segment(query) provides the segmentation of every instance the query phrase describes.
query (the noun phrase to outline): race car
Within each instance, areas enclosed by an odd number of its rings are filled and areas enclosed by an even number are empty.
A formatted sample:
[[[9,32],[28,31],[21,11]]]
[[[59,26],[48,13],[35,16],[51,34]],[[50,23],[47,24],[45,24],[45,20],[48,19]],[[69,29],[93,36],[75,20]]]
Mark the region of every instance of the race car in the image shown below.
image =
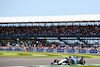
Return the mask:
[[[60,60],[55,59],[53,63],[50,64],[52,65],[72,65],[79,64],[84,65],[85,63],[85,61],[83,57],[81,56],[69,56],[69,58],[67,58]]]

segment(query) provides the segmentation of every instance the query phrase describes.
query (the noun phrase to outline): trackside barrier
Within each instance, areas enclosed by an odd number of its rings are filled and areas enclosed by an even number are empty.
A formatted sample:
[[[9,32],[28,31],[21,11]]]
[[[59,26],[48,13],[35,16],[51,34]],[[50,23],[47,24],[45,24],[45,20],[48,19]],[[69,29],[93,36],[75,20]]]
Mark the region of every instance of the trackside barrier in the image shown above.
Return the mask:
[[[37,52],[43,52],[43,49],[37,49]]]
[[[49,52],[53,52],[55,50],[51,49],[48,49],[45,51]]]
[[[65,49],[25,49],[27,50],[23,49],[0,49],[0,51],[22,51],[35,52],[51,52],[58,53],[56,52],[61,53],[99,53],[100,55],[100,50],[77,50]]]
[[[75,50],[72,50],[68,49],[68,53],[75,53]]]
[[[90,50],[90,53],[97,53],[99,51],[95,50]]]
[[[78,53],[86,53],[86,50],[78,50]]]
[[[87,55],[89,52],[90,54],[90,50],[86,50]]]
[[[100,53],[100,51],[99,49],[97,53]]]
[[[57,52],[61,52],[64,53],[64,49],[57,49]]]

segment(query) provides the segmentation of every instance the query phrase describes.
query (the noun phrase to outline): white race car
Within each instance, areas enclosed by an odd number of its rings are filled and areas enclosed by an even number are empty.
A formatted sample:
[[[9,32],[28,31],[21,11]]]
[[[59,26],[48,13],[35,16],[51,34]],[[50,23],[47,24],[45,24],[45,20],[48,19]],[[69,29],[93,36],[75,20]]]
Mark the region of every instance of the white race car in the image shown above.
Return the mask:
[[[85,61],[82,56],[69,56],[69,58],[67,58],[60,60],[55,59],[54,62],[51,63],[51,65],[70,65],[79,64],[84,65],[85,63]]]

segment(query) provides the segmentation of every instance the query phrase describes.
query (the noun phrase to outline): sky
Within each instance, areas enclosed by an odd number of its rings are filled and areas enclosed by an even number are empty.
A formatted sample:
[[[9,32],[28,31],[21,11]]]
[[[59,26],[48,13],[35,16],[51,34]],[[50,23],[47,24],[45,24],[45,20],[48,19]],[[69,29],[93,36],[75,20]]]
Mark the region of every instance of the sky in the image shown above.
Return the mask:
[[[0,0],[0,17],[14,17],[18,16],[16,17],[21,16],[51,16],[66,15],[80,15],[95,14],[100,14],[100,0]]]

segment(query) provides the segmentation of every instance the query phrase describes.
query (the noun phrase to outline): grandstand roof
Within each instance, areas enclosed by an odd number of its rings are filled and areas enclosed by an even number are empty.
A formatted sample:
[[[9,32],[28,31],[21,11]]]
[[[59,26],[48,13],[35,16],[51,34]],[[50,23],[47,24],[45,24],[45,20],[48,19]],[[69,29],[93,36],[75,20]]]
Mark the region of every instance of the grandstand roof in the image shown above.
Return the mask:
[[[61,23],[65,22],[63,23],[68,22],[100,22],[100,14],[95,14],[97,15],[71,15],[57,16],[32,16],[26,17],[28,16],[22,17],[0,17],[0,23],[44,23],[42,22],[47,23],[53,23],[51,22],[56,23]]]

